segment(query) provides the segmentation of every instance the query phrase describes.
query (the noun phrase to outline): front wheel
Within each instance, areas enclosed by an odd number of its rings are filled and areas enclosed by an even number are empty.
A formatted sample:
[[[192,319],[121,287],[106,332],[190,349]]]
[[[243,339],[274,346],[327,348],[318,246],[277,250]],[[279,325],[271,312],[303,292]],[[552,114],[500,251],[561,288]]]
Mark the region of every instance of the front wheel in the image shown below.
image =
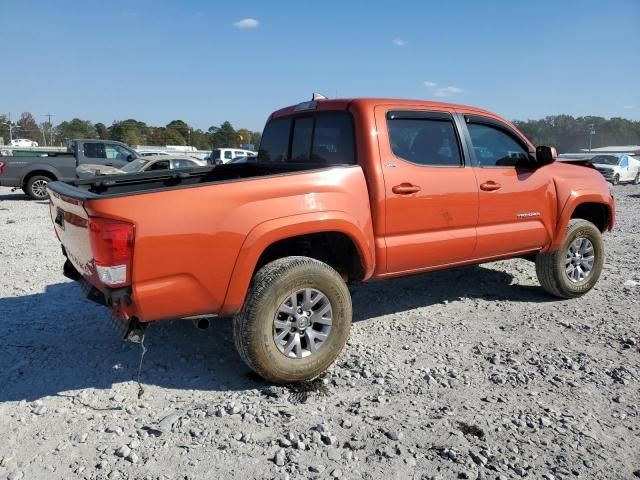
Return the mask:
[[[45,200],[49,198],[49,195],[47,189],[47,184],[52,181],[49,177],[42,175],[35,175],[28,179],[25,185],[24,190],[26,194],[35,200]]]
[[[618,185],[620,180],[620,178],[618,174],[616,174],[613,176],[612,183],[614,185]]]
[[[566,299],[579,297],[591,290],[598,280],[602,271],[604,260],[604,244],[600,232],[595,225],[588,221],[581,219],[572,219],[569,223],[563,242],[559,249],[553,252],[538,254],[536,258],[536,273],[540,283],[545,291],[555,296]]]
[[[339,355],[349,335],[352,317],[351,299],[347,286],[339,274],[327,264],[307,257],[293,256],[276,260],[262,267],[255,275],[243,309],[234,318],[233,324],[235,345],[240,355],[250,368],[267,380],[277,383],[298,382],[316,377],[328,368]]]

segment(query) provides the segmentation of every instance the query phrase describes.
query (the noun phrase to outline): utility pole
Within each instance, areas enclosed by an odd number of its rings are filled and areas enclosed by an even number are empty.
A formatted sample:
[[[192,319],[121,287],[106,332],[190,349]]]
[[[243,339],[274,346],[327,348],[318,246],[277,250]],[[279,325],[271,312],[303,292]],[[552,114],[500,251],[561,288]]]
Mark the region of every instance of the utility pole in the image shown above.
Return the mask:
[[[50,146],[53,146],[53,126],[51,122],[51,117],[56,115],[54,114],[48,113],[42,115],[48,118],[48,124],[50,141],[49,142]]]
[[[8,121],[5,123],[8,125],[9,135],[9,144],[10,146],[13,139],[12,135],[13,133],[13,128],[11,120],[11,113],[8,113]]]
[[[595,124],[593,123],[590,124],[589,137],[589,153],[591,152],[592,146],[592,141],[593,137],[596,133],[595,128]]]

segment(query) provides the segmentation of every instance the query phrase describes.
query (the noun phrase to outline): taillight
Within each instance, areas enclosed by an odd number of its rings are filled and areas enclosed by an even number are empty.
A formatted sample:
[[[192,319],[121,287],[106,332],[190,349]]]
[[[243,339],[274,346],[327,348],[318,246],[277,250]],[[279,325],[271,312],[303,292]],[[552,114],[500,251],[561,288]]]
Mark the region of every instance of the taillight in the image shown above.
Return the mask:
[[[5,163],[4,162],[0,162],[0,174],[2,174],[4,170],[5,167]]]
[[[90,239],[92,252],[98,275],[101,282],[110,287],[129,285],[131,272],[134,235],[134,225],[129,223],[96,217],[90,217],[89,222]]]

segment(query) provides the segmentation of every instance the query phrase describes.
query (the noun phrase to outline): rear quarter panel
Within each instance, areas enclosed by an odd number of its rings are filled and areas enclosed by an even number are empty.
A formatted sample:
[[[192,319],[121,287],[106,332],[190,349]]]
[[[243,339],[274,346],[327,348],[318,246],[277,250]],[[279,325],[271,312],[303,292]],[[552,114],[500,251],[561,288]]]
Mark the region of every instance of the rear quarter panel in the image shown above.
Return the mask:
[[[135,237],[132,275],[134,308],[124,313],[137,316],[145,321],[210,313],[232,314],[241,307],[257,260],[264,249],[272,242],[295,235],[338,229],[353,238],[367,264],[368,273],[373,269],[373,236],[367,189],[362,170],[358,165],[259,178],[90,201],[85,206],[90,216],[102,216],[129,221],[135,224]],[[233,295],[224,305],[230,283]]]

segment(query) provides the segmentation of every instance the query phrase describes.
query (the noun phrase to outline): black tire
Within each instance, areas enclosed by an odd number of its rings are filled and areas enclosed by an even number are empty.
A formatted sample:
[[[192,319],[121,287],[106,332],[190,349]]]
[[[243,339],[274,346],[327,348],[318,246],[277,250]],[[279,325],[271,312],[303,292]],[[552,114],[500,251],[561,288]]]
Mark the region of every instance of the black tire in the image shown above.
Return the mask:
[[[612,179],[612,184],[614,185],[618,185],[619,183],[619,175],[617,174],[615,174]]]
[[[250,368],[264,378],[275,383],[289,383],[312,379],[327,369],[339,355],[349,335],[352,317],[352,308],[351,299],[347,286],[339,274],[327,264],[307,257],[293,256],[276,260],[262,267],[253,278],[249,293],[242,310],[234,317],[233,324],[235,345],[240,356]],[[305,288],[316,289],[324,294],[330,303],[332,311],[332,325],[327,337],[316,351],[303,358],[291,358],[279,349],[274,338],[274,320],[281,305],[295,292]]]
[[[571,219],[560,248],[554,252],[538,254],[536,258],[536,273],[543,290],[557,297],[566,299],[580,297],[592,289],[599,279],[603,266],[605,249],[601,234],[595,225],[588,221],[581,219]],[[594,252],[594,260],[592,269],[588,276],[580,281],[573,281],[569,278],[566,265],[567,254],[571,245],[578,238],[585,238],[591,242]]]
[[[636,185],[640,184],[640,171],[635,177],[633,181],[633,185]]]
[[[31,198],[35,200],[45,200],[49,198],[48,192],[47,192],[45,187],[43,191],[43,186],[46,187],[47,182],[54,181],[50,177],[43,175],[34,175],[28,179],[23,190]]]

